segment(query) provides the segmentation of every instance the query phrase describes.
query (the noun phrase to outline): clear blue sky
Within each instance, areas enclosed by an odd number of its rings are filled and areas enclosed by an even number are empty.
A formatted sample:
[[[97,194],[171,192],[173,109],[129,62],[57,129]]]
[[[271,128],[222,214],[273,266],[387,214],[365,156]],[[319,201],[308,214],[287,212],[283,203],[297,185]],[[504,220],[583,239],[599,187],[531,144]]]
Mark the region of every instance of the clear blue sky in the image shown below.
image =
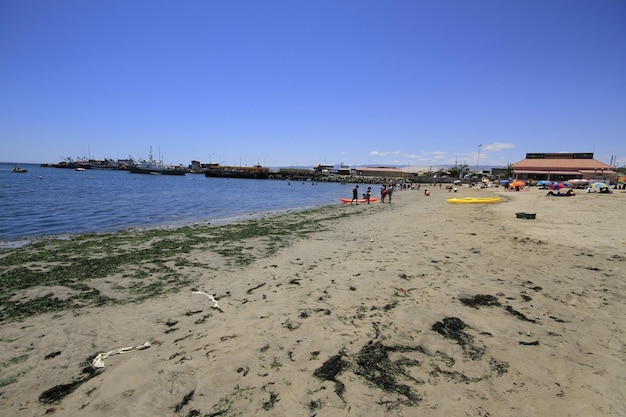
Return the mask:
[[[480,144],[480,165],[504,165],[522,160],[527,152],[595,152],[595,158],[607,163],[617,154],[619,166],[626,164],[626,1],[620,0],[285,0],[197,0],[1,0],[0,5],[0,162],[57,162],[63,157],[123,158],[148,156],[149,147],[167,163],[218,162],[229,164],[281,166],[327,163],[433,166],[458,162],[476,166]]]

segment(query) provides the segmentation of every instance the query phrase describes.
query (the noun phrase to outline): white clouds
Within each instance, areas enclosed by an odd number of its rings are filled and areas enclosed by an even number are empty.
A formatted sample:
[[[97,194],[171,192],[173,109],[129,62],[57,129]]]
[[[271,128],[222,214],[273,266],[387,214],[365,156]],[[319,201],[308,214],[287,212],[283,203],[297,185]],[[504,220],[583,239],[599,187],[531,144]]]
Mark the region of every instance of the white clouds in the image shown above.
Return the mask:
[[[515,146],[514,144],[510,143],[502,143],[496,142],[492,144],[482,145],[482,149],[487,152],[491,151],[492,152],[496,152],[508,149],[514,148]]]
[[[415,152],[391,151],[386,151],[376,150],[369,152],[369,156],[376,160],[371,162],[390,164],[421,164],[425,166],[436,164],[437,165],[454,165],[458,163],[476,163],[479,159],[478,154],[479,150],[478,146],[466,144],[465,149],[457,151],[437,150],[422,150]],[[512,143],[498,142],[493,142],[480,145],[480,163],[487,165],[505,165],[510,160],[518,160],[517,155],[511,154],[511,150],[515,149],[516,145]]]
[[[397,156],[401,155],[401,152],[399,151],[381,151],[373,150],[375,151],[371,151],[369,154],[373,156]]]

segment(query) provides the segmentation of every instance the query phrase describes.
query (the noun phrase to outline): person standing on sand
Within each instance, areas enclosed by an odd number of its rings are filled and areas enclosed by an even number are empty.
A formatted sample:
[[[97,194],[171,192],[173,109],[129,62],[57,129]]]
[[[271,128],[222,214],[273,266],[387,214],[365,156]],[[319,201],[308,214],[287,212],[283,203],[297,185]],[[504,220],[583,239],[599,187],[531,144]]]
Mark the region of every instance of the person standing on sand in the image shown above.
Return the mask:
[[[383,184],[381,188],[381,203],[384,203],[387,195],[387,188],[386,184]]]
[[[356,201],[357,206],[358,204],[358,185],[356,185],[353,189],[353,197],[351,201],[351,205],[353,201]]]
[[[387,188],[387,195],[389,199],[389,204],[391,204],[392,195],[394,190],[394,186],[391,182]]]

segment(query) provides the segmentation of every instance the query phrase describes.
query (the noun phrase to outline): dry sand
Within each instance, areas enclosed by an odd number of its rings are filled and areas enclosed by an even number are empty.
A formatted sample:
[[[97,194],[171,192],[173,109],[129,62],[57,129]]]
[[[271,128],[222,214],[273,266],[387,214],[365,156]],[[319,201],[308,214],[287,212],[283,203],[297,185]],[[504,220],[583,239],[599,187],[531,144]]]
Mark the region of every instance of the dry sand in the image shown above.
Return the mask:
[[[626,268],[626,193],[618,191],[610,195],[580,194],[573,198],[548,198],[543,191],[508,192],[462,188],[457,195],[435,188],[427,198],[422,191],[396,191],[392,204],[345,205],[335,210],[367,213],[341,219],[329,228],[242,269],[234,267],[205,274],[194,288],[218,296],[219,310],[207,297],[188,290],[136,304],[79,310],[0,324],[0,415],[5,416],[286,416],[626,416],[625,284]],[[56,403],[46,405],[38,400],[45,390],[83,378],[81,371],[89,355],[142,344],[151,340],[151,347],[105,358],[105,369]],[[447,205],[445,198],[495,194],[503,195],[501,203],[486,205]],[[515,212],[537,213],[535,220],[517,219]],[[462,301],[483,301],[484,305],[466,305]]]

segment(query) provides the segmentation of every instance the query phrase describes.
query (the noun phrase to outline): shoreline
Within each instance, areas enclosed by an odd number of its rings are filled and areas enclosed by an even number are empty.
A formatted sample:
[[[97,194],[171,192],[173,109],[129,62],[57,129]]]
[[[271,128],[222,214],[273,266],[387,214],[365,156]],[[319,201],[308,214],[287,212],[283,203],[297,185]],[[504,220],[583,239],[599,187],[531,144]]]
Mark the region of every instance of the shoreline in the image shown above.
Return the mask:
[[[59,296],[72,297],[97,289],[100,298],[83,298],[84,307],[40,314],[15,321],[2,321],[0,409],[16,417],[48,414],[73,415],[299,415],[340,416],[425,414],[429,416],[484,415],[622,415],[626,412],[625,390],[624,319],[625,220],[620,217],[626,194],[588,195],[552,200],[536,193],[461,188],[458,194],[434,187],[430,197],[423,197],[423,190],[394,192],[392,204],[334,206],[227,225],[215,236],[188,228],[146,233],[152,246],[116,234],[111,238],[84,236],[49,259],[31,260],[43,247],[36,246],[7,251],[32,253],[14,266],[50,272],[64,262],[70,269],[91,261],[91,269],[79,270],[73,280],[29,290],[15,288],[11,297],[21,301],[53,291]],[[44,404],[37,399],[48,389],[80,379],[82,362],[93,355],[123,347],[139,346],[148,341],[151,347],[105,358],[105,368],[56,403]],[[444,203],[446,198],[497,194],[504,201],[487,205],[456,205]],[[121,266],[96,278],[98,261],[118,259]],[[537,212],[536,220],[516,219],[515,211]],[[193,291],[215,295],[219,309],[207,298]],[[125,302],[97,303],[118,297]],[[600,209],[615,216],[596,215]]]

